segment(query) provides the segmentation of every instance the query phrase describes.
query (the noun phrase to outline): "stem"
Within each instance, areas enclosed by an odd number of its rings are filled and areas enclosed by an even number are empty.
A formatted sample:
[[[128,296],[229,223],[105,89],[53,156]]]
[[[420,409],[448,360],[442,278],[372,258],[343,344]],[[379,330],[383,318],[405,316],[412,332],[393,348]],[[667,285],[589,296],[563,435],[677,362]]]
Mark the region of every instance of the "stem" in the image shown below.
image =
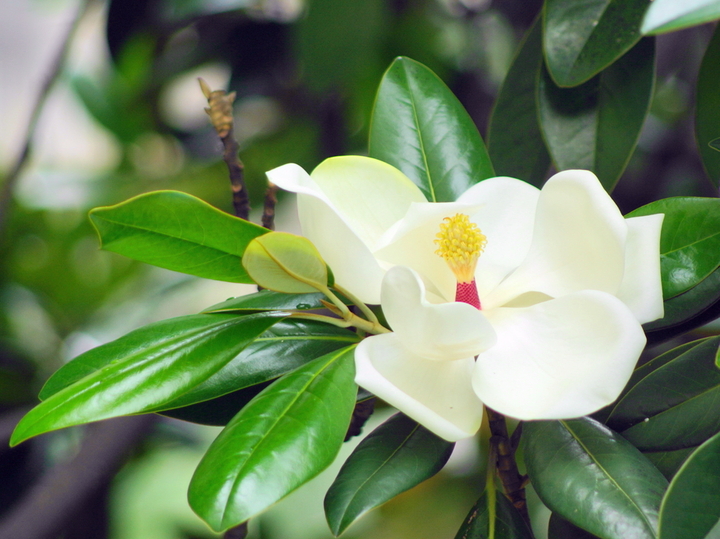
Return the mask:
[[[490,443],[496,454],[496,468],[506,496],[516,508],[529,527],[530,523],[526,500],[525,486],[528,478],[520,474],[515,459],[515,448],[511,443],[508,433],[505,417],[501,414],[486,406],[485,408],[487,413],[491,435]]]
[[[275,212],[275,208],[277,201],[277,196],[278,187],[270,182],[265,193],[263,212],[261,220],[262,226],[269,230],[274,230],[275,228],[274,222]]]
[[[336,284],[333,286],[342,294],[352,301],[354,305],[358,307],[368,320],[374,323],[379,324],[379,320],[374,313],[366,304],[350,293],[350,292]]]
[[[497,447],[491,443],[489,452],[487,473],[486,474],[486,487],[488,511],[488,539],[495,539],[496,503],[495,467],[497,463]]]

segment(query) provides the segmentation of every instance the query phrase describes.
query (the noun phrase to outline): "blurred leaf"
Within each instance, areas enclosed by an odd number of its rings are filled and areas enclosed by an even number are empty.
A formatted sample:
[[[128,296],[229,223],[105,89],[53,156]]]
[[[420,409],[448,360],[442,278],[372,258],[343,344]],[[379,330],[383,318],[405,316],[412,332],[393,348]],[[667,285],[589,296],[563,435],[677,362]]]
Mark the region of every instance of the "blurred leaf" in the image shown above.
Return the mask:
[[[720,151],[720,138],[716,138],[716,139],[711,140],[708,144],[710,147],[718,151]]]
[[[667,482],[660,472],[635,448],[618,435],[603,425],[589,418],[575,420],[528,422],[524,424],[523,437],[525,461],[532,484],[545,505],[571,523],[605,539],[656,538],[658,511]]]
[[[285,232],[275,232],[271,231],[250,241],[242,258],[242,264],[250,277],[260,286],[283,293],[298,294],[312,293],[317,290],[327,289],[328,279],[328,271],[327,266],[314,244],[306,238]]]
[[[563,87],[573,87],[585,82],[612,64],[635,45],[640,38],[640,24],[650,0],[587,0],[581,3],[574,0],[546,0],[544,7],[544,33],[543,46],[549,72],[557,85]]]
[[[543,185],[550,163],[550,157],[543,140],[538,121],[538,113],[536,96],[539,73],[543,61],[541,47],[541,25],[537,19],[520,45],[516,56],[506,76],[495,103],[490,120],[488,134],[488,151],[497,175],[505,175],[523,180],[538,187]]]
[[[494,539],[533,539],[533,535],[518,512],[509,500],[502,493],[495,493],[495,508],[491,512],[489,497],[486,491],[478,500],[469,513],[454,539],[486,539],[491,537],[489,533],[489,519],[495,517]]]
[[[484,179],[495,175],[481,137],[473,121],[458,100],[441,80],[425,66],[407,58],[399,57],[392,63],[380,83],[371,122],[369,146],[369,155],[393,165],[407,175],[421,190],[429,202],[447,202],[455,200],[470,187]]]
[[[720,94],[717,90],[720,86],[720,45],[720,27],[717,27],[703,57],[697,81],[695,128],[700,155],[709,178],[717,188],[720,183],[720,154],[709,145],[720,136]],[[720,8],[720,2],[715,2],[716,7]],[[688,1],[681,4],[687,5]]]
[[[210,447],[200,463],[191,482],[188,497],[191,508],[216,531],[221,531],[241,523],[265,509],[314,477],[329,465],[336,456],[345,436],[355,402],[356,388],[354,381],[354,346],[330,353],[303,366],[275,382],[254,399],[231,421]]]
[[[403,414],[398,413],[377,428],[362,441],[346,461],[326,495],[324,504],[326,516],[332,533],[337,537],[351,524],[365,513],[433,476],[445,465],[453,450],[455,444],[443,440]]]
[[[555,513],[552,513],[549,521],[548,530],[548,539],[595,539],[598,537],[576,526],[564,519],[560,517]]]
[[[653,90],[655,75],[654,59],[655,49],[653,38],[645,38],[619,60],[596,77],[575,88],[561,88],[555,85],[546,69],[541,70],[538,93],[540,125],[549,151],[558,170],[575,169],[589,169],[596,174],[607,191],[611,191],[624,170],[634,150],[643,124],[648,112]]]
[[[55,373],[41,394],[45,400],[29,412],[17,426],[11,440],[12,446],[41,433],[117,416],[146,412],[184,393],[216,372],[278,319],[278,313],[262,313],[244,317],[229,315],[194,315],[167,320],[138,329],[117,340],[86,352]]]
[[[641,31],[644,35],[665,33],[705,23],[720,18],[720,0],[685,0],[681,2],[674,0],[652,0],[642,22]]]
[[[661,505],[659,530],[661,539],[704,539],[720,518],[720,435],[716,435],[694,451],[686,461],[670,483]]]
[[[157,191],[138,196],[113,206],[96,208],[90,212],[90,218],[100,237],[102,248],[146,263],[200,277],[240,283],[253,283],[240,263],[243,253],[248,243],[253,239],[268,232],[265,228],[229,215],[190,195],[173,191]]]
[[[638,377],[643,376],[616,404],[606,423],[621,434],[639,449],[650,451],[661,451],[679,449],[699,445],[720,430],[720,409],[717,404],[720,393],[720,372],[715,363],[720,343],[720,337],[712,337],[694,342],[682,347],[679,354],[671,351],[638,369]]]
[[[696,448],[692,447],[678,450],[654,452],[642,452],[669,481],[672,478],[688,457]]]
[[[663,295],[665,299],[673,298],[699,284],[720,266],[720,200],[715,198],[683,197],[675,197],[657,201],[644,206],[630,213],[628,217],[662,213],[666,215],[663,222],[660,249]]]
[[[286,319],[278,322],[264,332],[234,358],[213,375],[186,393],[155,410],[167,410],[212,399],[239,389],[265,382],[287,373],[303,365],[316,358],[338,349],[358,342],[358,336],[349,330],[315,321]]]
[[[268,290],[263,290],[255,293],[233,298],[207,308],[202,312],[209,313],[225,313],[248,314],[260,311],[277,310],[300,310],[323,309],[324,305],[319,301],[325,298],[324,294],[318,292],[307,294],[285,294]]]

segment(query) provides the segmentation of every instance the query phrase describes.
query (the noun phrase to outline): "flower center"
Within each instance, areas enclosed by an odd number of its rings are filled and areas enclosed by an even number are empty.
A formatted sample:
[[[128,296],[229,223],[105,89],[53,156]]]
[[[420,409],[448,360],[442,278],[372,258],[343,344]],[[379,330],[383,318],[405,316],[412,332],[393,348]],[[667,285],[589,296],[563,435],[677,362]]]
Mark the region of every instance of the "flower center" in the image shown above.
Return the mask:
[[[477,261],[487,242],[486,238],[475,223],[470,222],[467,215],[459,213],[452,217],[445,217],[440,225],[440,231],[436,236],[435,243],[439,248],[434,252],[444,259],[458,280],[455,300],[467,303],[481,309],[474,277]]]

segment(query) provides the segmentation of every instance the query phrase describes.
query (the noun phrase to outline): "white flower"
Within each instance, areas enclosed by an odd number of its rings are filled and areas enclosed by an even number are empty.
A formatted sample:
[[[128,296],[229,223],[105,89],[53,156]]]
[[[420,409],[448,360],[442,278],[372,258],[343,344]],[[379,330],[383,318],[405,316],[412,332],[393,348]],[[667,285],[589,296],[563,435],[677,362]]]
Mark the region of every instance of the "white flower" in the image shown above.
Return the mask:
[[[503,414],[523,420],[571,418],[589,414],[614,401],[627,382],[646,341],[640,324],[663,317],[659,256],[659,241],[663,214],[625,219],[592,172],[576,170],[557,173],[539,190],[519,180],[500,176],[477,183],[452,203],[428,203],[423,194],[404,174],[387,164],[367,157],[349,156],[325,160],[309,175],[297,165],[289,164],[270,171],[267,177],[281,188],[298,193],[298,210],[303,233],[313,242],[332,269],[337,282],[367,303],[380,303],[393,333],[366,338],[356,349],[357,382],[442,437],[453,441],[476,433],[482,418],[482,403]],[[459,282],[457,275],[437,252],[436,238],[444,219],[463,214],[483,232],[474,276],[480,306],[456,301],[456,291],[464,295],[473,285]]]

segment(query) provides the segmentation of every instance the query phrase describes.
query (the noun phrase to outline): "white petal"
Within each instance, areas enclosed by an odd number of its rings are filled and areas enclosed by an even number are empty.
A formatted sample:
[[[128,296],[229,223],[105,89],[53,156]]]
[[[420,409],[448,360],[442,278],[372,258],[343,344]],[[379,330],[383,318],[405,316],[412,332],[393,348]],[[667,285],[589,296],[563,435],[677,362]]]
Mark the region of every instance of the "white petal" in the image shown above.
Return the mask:
[[[436,246],[434,242],[443,218],[453,216],[458,213],[466,213],[488,239],[488,243],[478,263],[476,277],[479,293],[481,298],[496,285],[525,258],[530,245],[539,190],[523,181],[505,177],[498,177],[485,180],[473,186],[454,203],[413,204],[401,221],[391,228],[381,242],[384,246],[376,251],[376,256],[390,263],[409,266],[420,272],[429,291],[447,301],[454,300],[456,279],[444,261],[435,254]]]
[[[646,216],[627,218],[628,234],[626,245],[624,277],[617,297],[627,305],[641,324],[649,322],[663,317],[664,311],[661,276],[659,245],[664,214],[655,214]]]
[[[388,271],[382,283],[382,301],[383,311],[391,327],[404,346],[414,354],[433,360],[457,360],[477,355],[495,344],[496,338],[494,330],[482,312],[469,304],[456,302],[440,304],[431,304],[425,298],[425,291],[422,281],[417,273],[403,266],[396,266]]]
[[[525,292],[540,292],[555,297],[581,290],[591,289],[616,294],[619,290],[623,275],[627,226],[618,208],[592,173],[588,171],[572,170],[556,174],[544,186],[539,196],[533,239],[528,255],[517,270],[504,281],[489,295],[482,298],[483,304],[490,308],[499,306]]]
[[[391,226],[403,217],[412,202],[427,202],[419,188],[401,172],[390,165],[375,159],[359,156],[341,156],[326,159],[312,172],[311,177],[330,201],[333,207],[354,232],[373,251],[380,238]]]
[[[356,383],[381,398],[444,439],[454,441],[471,436],[476,433],[481,424],[483,411],[482,404],[473,391],[470,380],[474,362],[472,357],[457,361],[439,362],[417,357],[404,348],[394,333],[370,337],[362,341],[355,350]]]
[[[473,381],[475,391],[485,404],[503,414],[523,420],[572,418],[587,415],[613,402],[626,384],[646,342],[642,328],[625,304],[612,295],[596,291],[581,291],[526,308],[500,308],[488,315],[498,335],[498,343],[477,358]]]

